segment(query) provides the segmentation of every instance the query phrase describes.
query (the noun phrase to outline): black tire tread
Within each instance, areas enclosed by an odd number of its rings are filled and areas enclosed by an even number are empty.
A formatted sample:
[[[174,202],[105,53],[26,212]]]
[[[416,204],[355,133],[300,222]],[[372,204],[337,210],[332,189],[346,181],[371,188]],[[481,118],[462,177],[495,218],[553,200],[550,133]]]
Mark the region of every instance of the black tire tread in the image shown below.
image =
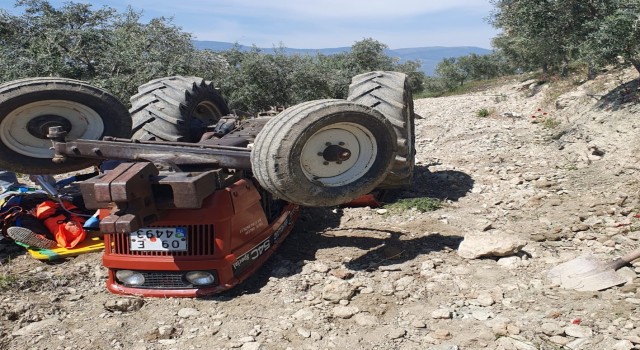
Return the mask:
[[[151,140],[197,142],[196,137],[190,134],[189,125],[191,118],[189,108],[200,99],[205,98],[213,102],[220,113],[219,118],[229,113],[229,108],[211,82],[198,77],[188,76],[173,76],[154,79],[138,87],[138,93],[132,96],[130,100],[132,106],[130,110],[133,121],[133,139],[142,140]]]
[[[362,104],[380,111],[393,126],[397,137],[398,147],[398,152],[392,168],[386,178],[378,188],[397,188],[411,185],[415,164],[415,153],[414,146],[415,142],[413,101],[406,74],[398,72],[384,71],[375,71],[358,75],[352,78],[352,82],[349,87],[349,94],[347,100]]]

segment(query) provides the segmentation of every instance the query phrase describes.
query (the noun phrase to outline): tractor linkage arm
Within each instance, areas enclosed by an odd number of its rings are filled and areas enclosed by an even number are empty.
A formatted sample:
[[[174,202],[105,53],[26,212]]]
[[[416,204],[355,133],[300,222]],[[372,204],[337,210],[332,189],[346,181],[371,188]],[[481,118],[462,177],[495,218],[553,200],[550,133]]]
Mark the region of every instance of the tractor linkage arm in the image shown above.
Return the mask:
[[[80,182],[79,186],[87,209],[110,209],[110,214],[101,220],[100,227],[101,232],[133,232],[151,223],[159,218],[163,210],[175,208],[200,208],[204,199],[218,189],[222,189],[240,178],[244,170],[250,170],[250,148],[175,142],[143,141],[106,137],[101,141],[79,139],[68,143],[65,138],[66,134],[60,127],[50,127],[48,136],[53,142],[54,162],[64,162],[67,157],[122,161],[114,169],[90,179]],[[159,168],[168,167],[178,171],[161,172]]]
[[[183,166],[209,168],[228,168],[244,170],[251,170],[250,149],[241,147],[210,145],[199,143],[169,142],[161,141],[141,141],[110,137],[105,137],[102,141],[92,140],[77,140],[68,142],[65,140],[66,132],[61,130],[61,127],[50,127],[48,136],[53,142],[53,148],[55,153],[53,159],[55,163],[64,162],[68,156],[74,157],[89,158],[106,160],[145,161],[160,163],[164,163],[179,169]]]

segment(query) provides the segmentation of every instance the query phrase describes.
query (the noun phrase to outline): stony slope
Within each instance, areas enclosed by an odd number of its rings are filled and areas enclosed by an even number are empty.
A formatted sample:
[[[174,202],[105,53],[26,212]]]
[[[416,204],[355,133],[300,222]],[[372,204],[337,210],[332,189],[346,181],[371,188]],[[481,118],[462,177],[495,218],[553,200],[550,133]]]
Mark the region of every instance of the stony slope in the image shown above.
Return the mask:
[[[639,281],[640,264],[622,269],[630,283],[601,292],[579,292],[560,289],[545,277],[550,267],[589,251],[605,261],[637,247],[640,239],[640,126],[637,84],[621,85],[635,78],[632,71],[614,71],[589,82],[562,87],[562,83],[542,84],[512,80],[499,87],[467,95],[415,101],[415,110],[422,118],[416,121],[418,167],[414,188],[399,195],[439,197],[447,202],[443,209],[427,213],[412,211],[396,213],[367,208],[305,209],[295,230],[278,253],[256,276],[227,294],[204,300],[180,299],[131,299],[110,295],[104,288],[105,271],[100,264],[100,254],[90,254],[55,264],[38,263],[7,243],[0,246],[0,254],[14,256],[0,265],[0,274],[6,282],[0,298],[0,348],[83,349],[90,347],[101,349],[434,349],[604,349],[627,350],[640,348]],[[504,258],[464,259],[455,251],[465,236],[477,233],[515,237],[527,243],[518,254]],[[486,117],[476,115],[483,108],[492,113]]]

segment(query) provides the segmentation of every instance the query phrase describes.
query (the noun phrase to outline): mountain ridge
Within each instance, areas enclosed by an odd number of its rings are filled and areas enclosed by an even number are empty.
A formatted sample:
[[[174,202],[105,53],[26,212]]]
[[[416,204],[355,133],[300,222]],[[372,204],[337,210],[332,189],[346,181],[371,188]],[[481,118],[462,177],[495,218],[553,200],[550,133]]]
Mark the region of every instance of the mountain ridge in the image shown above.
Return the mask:
[[[436,66],[443,58],[457,57],[464,56],[473,53],[481,55],[488,54],[493,51],[483,48],[471,46],[458,46],[454,47],[438,46],[421,47],[390,49],[384,51],[390,56],[398,58],[400,62],[404,62],[408,60],[416,60],[421,62],[423,71],[428,75],[433,75]],[[283,47],[285,54],[312,54],[320,53],[326,55],[331,55],[350,51],[352,47],[344,47],[313,49],[304,49]],[[194,40],[193,42],[196,48],[202,50],[207,49],[215,51],[222,51],[229,50],[237,44],[227,42]],[[237,45],[242,51],[251,49],[253,47],[239,44]],[[266,52],[275,49],[275,47],[270,48],[258,48]]]

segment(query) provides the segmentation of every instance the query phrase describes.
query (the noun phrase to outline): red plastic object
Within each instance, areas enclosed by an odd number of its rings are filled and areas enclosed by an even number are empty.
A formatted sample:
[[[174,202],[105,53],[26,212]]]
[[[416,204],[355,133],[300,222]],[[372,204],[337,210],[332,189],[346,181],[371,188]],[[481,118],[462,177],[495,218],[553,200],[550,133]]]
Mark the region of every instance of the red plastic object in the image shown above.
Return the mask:
[[[381,199],[384,194],[384,190],[378,190],[380,191],[375,191],[365,195],[363,195],[341,206],[345,207],[369,207],[376,208],[382,206]]]

